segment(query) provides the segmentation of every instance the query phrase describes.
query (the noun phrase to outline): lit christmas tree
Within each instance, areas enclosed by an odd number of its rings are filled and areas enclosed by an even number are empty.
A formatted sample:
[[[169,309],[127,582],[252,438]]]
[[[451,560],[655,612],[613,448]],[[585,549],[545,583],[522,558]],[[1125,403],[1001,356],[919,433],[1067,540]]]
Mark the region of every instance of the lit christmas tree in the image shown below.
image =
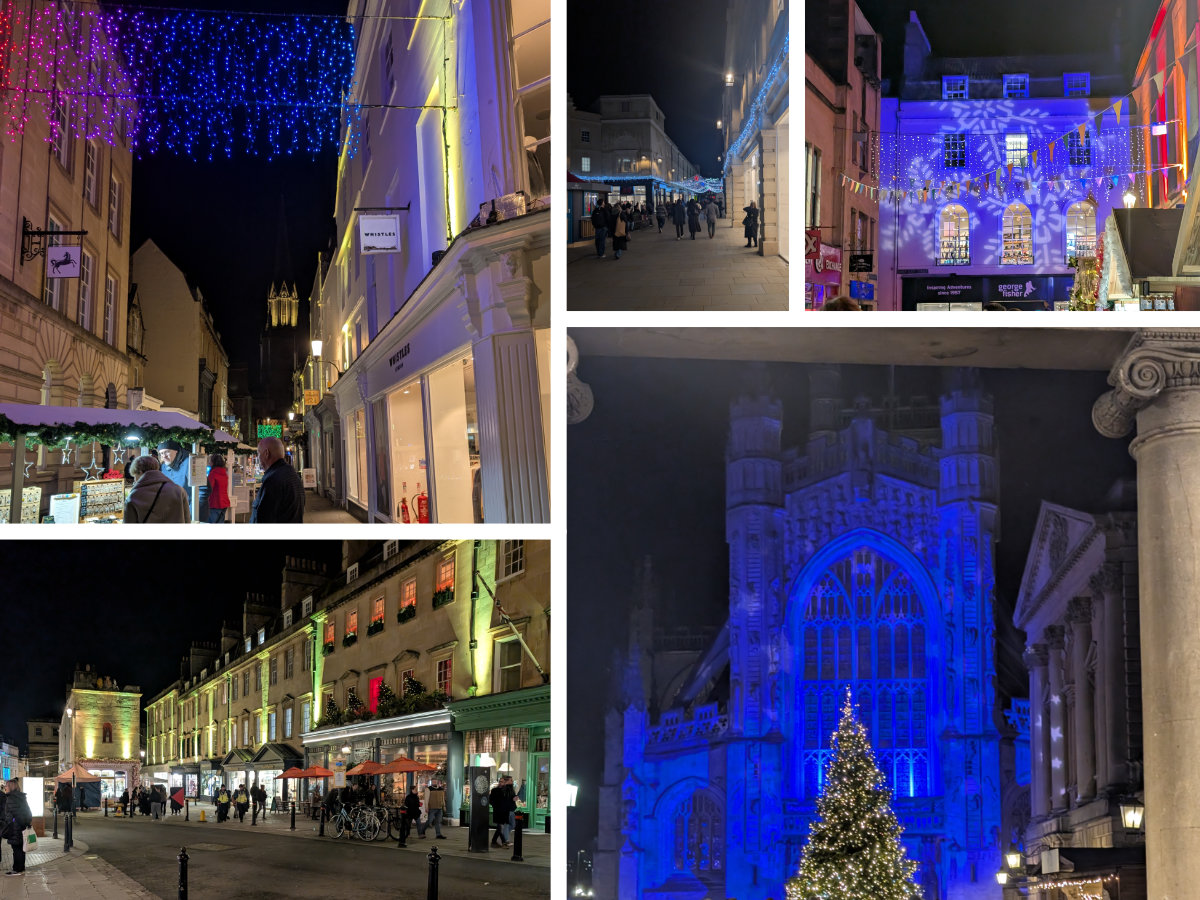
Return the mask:
[[[913,900],[921,895],[912,877],[918,865],[908,858],[900,840],[901,828],[890,805],[890,793],[877,766],[862,724],[855,718],[848,692],[839,726],[832,739],[834,754],[827,771],[823,790],[817,802],[818,818],[813,822],[797,875],[786,883],[787,900]]]

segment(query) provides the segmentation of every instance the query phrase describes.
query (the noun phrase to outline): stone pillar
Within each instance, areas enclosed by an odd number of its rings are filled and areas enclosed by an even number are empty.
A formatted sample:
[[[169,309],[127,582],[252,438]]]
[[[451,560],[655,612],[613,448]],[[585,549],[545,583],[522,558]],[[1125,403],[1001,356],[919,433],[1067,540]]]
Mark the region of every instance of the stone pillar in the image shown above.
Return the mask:
[[[1107,563],[1092,577],[1093,610],[1099,629],[1094,633],[1097,640],[1097,705],[1103,713],[1097,717],[1098,746],[1104,749],[1097,757],[1098,792],[1119,793],[1129,781],[1126,762],[1128,755],[1128,712],[1125,701],[1127,676],[1124,648],[1124,618],[1120,563]]]
[[[1137,435],[1129,448],[1138,466],[1138,553],[1142,644],[1152,649],[1142,670],[1147,896],[1157,898],[1194,897],[1200,872],[1200,770],[1192,763],[1200,740],[1200,654],[1195,637],[1200,633],[1200,603],[1196,602],[1196,549],[1200,544],[1200,381],[1200,334],[1195,331],[1145,331],[1136,332],[1108,377],[1114,389],[1098,399],[1093,409],[1093,422],[1101,433],[1114,438],[1128,434],[1136,421]]]
[[[764,124],[762,130],[762,154],[761,171],[762,189],[761,212],[762,228],[761,248],[763,256],[774,256],[779,254],[779,227],[777,145],[777,134],[774,128],[768,127]]]
[[[1094,692],[1089,670],[1092,641],[1091,624],[1092,617],[1091,600],[1085,597],[1078,597],[1071,600],[1068,606],[1067,619],[1072,631],[1072,654],[1071,665],[1075,688],[1075,697],[1072,748],[1075,768],[1076,794],[1079,803],[1095,797],[1094,708]]]
[[[1047,816],[1050,811],[1050,740],[1048,705],[1046,701],[1048,652],[1045,644],[1033,644],[1025,650],[1023,658],[1030,673],[1031,776],[1031,798],[1032,814],[1035,820]]]
[[[1050,803],[1052,812],[1062,811],[1068,809],[1069,801],[1066,790],[1067,760],[1065,737],[1066,716],[1065,711],[1064,671],[1065,659],[1065,628],[1057,625],[1046,628],[1045,633],[1049,656],[1048,669],[1049,693],[1048,704],[1049,710]]]

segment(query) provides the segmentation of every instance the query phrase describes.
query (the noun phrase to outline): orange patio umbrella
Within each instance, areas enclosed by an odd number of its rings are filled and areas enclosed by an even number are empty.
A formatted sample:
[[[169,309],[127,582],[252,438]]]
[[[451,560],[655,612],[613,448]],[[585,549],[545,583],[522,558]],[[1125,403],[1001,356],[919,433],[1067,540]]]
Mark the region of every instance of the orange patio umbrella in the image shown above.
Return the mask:
[[[275,777],[278,779],[291,779],[303,777],[303,770],[293,766]]]
[[[298,777],[311,777],[322,778],[333,777],[335,773],[329,769],[316,765],[314,765],[302,771]]]
[[[412,772],[420,772],[437,771],[437,766],[421,763],[403,756],[399,756],[385,765],[381,766],[377,774],[396,774]]]
[[[377,763],[372,760],[365,760],[346,772],[347,776],[360,775],[373,776],[381,773],[384,768],[381,764]]]

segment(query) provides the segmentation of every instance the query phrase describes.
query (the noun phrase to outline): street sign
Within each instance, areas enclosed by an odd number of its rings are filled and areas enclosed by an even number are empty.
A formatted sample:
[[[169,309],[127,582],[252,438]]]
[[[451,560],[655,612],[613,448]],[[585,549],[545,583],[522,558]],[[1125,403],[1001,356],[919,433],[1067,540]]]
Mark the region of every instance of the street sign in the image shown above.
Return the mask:
[[[873,269],[873,254],[868,253],[864,254],[849,254],[849,260],[848,271],[852,273],[870,273]]]
[[[820,230],[805,230],[805,259],[816,259],[820,258]]]

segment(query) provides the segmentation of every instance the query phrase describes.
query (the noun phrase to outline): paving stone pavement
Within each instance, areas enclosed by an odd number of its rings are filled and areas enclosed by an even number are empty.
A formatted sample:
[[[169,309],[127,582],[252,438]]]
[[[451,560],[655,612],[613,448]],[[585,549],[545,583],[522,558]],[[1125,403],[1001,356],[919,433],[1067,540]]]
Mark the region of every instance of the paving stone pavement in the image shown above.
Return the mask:
[[[788,263],[778,256],[758,256],[755,250],[746,248],[742,228],[727,219],[718,220],[715,238],[709,239],[705,228],[692,241],[686,230],[682,240],[676,240],[673,226],[668,224],[660,235],[655,227],[635,231],[620,261],[614,258],[610,241],[606,244],[606,259],[597,259],[593,243],[568,247],[567,302],[568,310],[735,310],[788,310]]]
[[[0,900],[24,900],[24,898],[53,896],[73,900],[123,900],[127,898],[151,898],[155,896],[135,881],[88,851],[88,845],[77,840],[71,853],[63,854],[61,841],[47,837],[39,838],[37,851],[26,854],[26,873],[21,876],[0,876]],[[12,863],[11,848],[4,842],[1,855],[4,871],[8,870]]]

